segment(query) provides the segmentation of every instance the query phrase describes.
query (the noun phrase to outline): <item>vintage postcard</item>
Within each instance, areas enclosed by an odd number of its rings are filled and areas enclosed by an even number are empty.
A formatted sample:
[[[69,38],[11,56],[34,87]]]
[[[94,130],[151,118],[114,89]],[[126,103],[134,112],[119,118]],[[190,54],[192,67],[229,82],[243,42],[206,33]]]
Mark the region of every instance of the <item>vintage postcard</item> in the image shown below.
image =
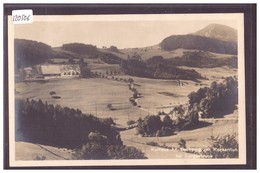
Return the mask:
[[[204,13],[198,14],[90,15],[34,15],[29,23],[17,23],[12,16],[8,17],[9,120],[9,165],[15,167],[56,166],[100,166],[163,165],[227,165],[246,164],[246,133],[244,55],[244,13]]]

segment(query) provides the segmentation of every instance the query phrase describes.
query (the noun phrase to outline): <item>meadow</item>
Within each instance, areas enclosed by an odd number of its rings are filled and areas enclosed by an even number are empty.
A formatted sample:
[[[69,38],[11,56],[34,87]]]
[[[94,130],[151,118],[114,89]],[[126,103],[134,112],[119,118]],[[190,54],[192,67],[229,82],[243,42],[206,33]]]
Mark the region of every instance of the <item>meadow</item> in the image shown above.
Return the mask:
[[[137,102],[138,106],[133,106],[129,100],[133,96],[133,92],[129,88],[128,83],[110,78],[68,79],[51,80],[45,83],[38,83],[34,82],[28,83],[23,82],[15,84],[16,93],[15,97],[21,99],[39,99],[50,104],[65,106],[76,109],[80,109],[84,113],[89,113],[100,118],[107,118],[111,117],[115,122],[117,127],[127,127],[127,121],[132,120],[137,120],[138,118],[156,114],[159,112],[164,112],[168,113],[175,105],[188,104],[188,96],[192,91],[196,91],[201,87],[209,86],[212,81],[221,81],[223,76],[234,76],[237,72],[233,69],[222,67],[220,68],[201,69],[195,68],[207,76],[209,80],[203,80],[199,83],[186,80],[180,80],[184,85],[180,87],[177,80],[170,80],[152,79],[136,77],[124,75],[116,75],[115,78],[127,79],[132,78],[134,81],[134,86],[141,95]],[[178,142],[181,138],[185,140],[188,148],[205,147],[209,146],[208,138],[212,135],[222,135],[228,132],[233,133],[238,131],[237,121],[238,115],[236,110],[235,112],[220,119],[211,120],[213,119],[203,120],[212,123],[212,125],[192,130],[177,132],[176,135],[165,137],[139,137],[136,133],[135,129],[128,130],[120,132],[124,144],[138,148],[145,152],[148,158],[165,158],[184,157],[185,153],[177,151],[165,152],[162,148],[149,146],[146,144],[149,142],[156,142],[161,145],[165,145],[171,147],[178,147]],[[50,92],[55,91],[56,95],[60,96],[60,99],[55,99],[51,97]],[[17,147],[29,146],[35,144],[29,144],[17,142]],[[100,70],[101,73],[106,74],[101,65],[92,70]],[[45,151],[43,155],[47,155],[51,160],[54,155]],[[35,145],[35,151],[41,153],[42,149]],[[112,104],[113,110],[108,108],[108,104]],[[18,152],[19,159],[21,157]],[[193,157],[194,155],[188,156]]]
[[[89,113],[100,118],[107,118],[111,117],[119,126],[126,126],[126,122],[129,120],[136,120],[140,117],[143,117],[149,114],[155,114],[161,111],[166,111],[171,109],[175,105],[187,103],[187,96],[190,92],[190,88],[197,91],[198,87],[191,83],[182,87],[178,86],[177,81],[171,80],[160,80],[132,77],[134,79],[135,87],[142,96],[142,97],[138,99],[138,107],[131,104],[129,100],[133,95],[132,91],[129,90],[127,83],[110,79],[97,78],[83,79],[75,79],[53,80],[46,83],[16,83],[16,98],[41,100],[55,105],[57,104],[73,108],[78,109],[85,113]],[[61,97],[60,99],[53,99],[49,93],[54,90],[57,95]],[[108,104],[112,104],[114,110],[110,110],[107,106]],[[117,76],[128,80],[129,76]]]

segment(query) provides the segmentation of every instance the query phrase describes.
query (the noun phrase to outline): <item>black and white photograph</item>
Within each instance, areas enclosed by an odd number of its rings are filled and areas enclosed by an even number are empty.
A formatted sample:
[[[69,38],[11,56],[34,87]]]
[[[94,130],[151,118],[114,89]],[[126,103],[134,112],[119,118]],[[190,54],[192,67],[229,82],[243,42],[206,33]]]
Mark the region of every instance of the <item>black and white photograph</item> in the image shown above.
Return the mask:
[[[246,132],[244,46],[244,13],[199,13],[197,14],[153,14],[79,15],[33,15],[32,23],[14,23],[14,16],[8,16],[8,39],[9,115],[9,165],[15,167],[56,166],[161,165],[206,165],[210,164],[233,165],[246,163]]]

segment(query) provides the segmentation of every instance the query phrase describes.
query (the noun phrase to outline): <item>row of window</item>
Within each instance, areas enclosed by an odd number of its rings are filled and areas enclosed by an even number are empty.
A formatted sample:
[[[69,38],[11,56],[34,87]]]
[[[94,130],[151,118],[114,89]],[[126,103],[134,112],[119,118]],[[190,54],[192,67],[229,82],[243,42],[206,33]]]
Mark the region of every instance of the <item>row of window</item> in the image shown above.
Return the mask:
[[[80,72],[76,71],[70,71],[66,72],[62,72],[62,75],[80,75]]]

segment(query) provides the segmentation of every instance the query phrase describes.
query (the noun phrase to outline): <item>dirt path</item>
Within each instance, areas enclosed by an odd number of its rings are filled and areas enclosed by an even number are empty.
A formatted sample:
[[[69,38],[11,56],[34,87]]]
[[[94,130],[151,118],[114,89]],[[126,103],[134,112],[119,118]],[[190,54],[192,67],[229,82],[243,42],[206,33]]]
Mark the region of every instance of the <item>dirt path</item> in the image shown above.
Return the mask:
[[[52,154],[52,155],[60,158],[65,160],[69,160],[69,158],[64,157],[57,154],[51,151],[45,147],[41,145],[37,144],[35,145],[37,145],[41,148],[46,151],[50,154]]]
[[[149,110],[142,107],[138,107],[139,109],[145,112],[146,112],[151,115],[156,115],[157,113],[158,112],[154,112],[153,110],[153,112]]]

